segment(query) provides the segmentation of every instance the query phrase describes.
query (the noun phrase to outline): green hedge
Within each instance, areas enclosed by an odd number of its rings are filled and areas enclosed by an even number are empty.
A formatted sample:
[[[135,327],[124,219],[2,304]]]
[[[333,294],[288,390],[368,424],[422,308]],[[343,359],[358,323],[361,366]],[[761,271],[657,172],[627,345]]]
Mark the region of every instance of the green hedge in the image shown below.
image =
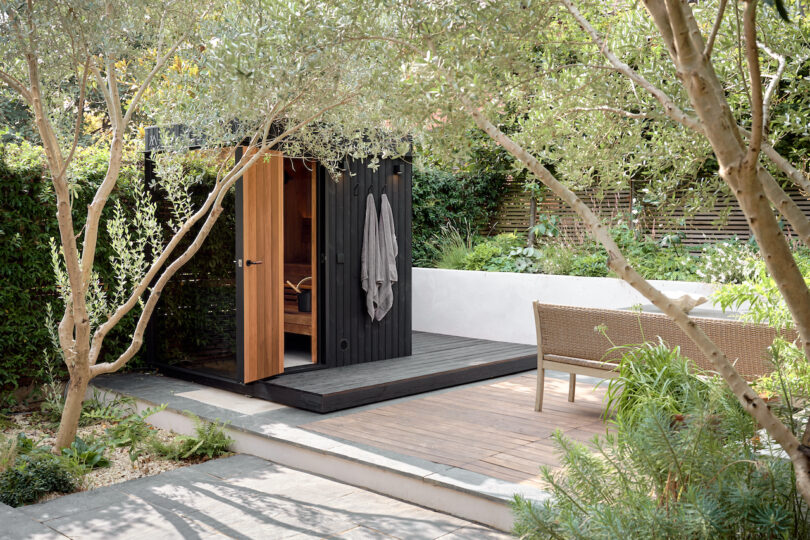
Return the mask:
[[[59,239],[52,186],[43,167],[43,155],[40,148],[23,143],[0,145],[0,311],[0,405],[9,390],[40,380],[44,350],[53,350],[45,323],[46,305],[51,302],[57,321],[61,314],[62,306],[55,292],[49,245],[50,238]],[[79,151],[74,163],[73,202],[76,231],[81,230],[86,209],[106,170],[107,154],[101,150],[90,148]],[[96,268],[105,284],[113,280],[107,263],[110,251],[106,230],[102,223],[99,238]],[[105,353],[113,354],[123,348],[134,323],[133,317],[128,317],[105,341]],[[129,180],[139,172],[139,164],[129,158],[113,197],[127,197]],[[108,204],[104,213],[111,211],[113,204]]]
[[[503,197],[503,189],[506,178],[504,174],[494,173],[473,174],[465,173],[456,175],[435,170],[415,170],[413,174],[413,241],[412,245],[413,257],[413,265],[419,267],[431,267],[439,254],[436,239],[443,225],[451,224],[460,229],[468,225],[475,233],[488,225],[492,215],[496,212]]]

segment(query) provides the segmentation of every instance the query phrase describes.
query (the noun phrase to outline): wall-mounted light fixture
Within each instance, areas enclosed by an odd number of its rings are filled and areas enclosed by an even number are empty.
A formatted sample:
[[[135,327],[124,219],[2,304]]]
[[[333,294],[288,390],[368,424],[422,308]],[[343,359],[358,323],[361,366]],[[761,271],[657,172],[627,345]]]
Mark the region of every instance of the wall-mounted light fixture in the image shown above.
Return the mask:
[[[399,181],[400,180],[400,176],[402,172],[402,165],[399,163],[396,163],[392,164],[392,173],[395,181]]]

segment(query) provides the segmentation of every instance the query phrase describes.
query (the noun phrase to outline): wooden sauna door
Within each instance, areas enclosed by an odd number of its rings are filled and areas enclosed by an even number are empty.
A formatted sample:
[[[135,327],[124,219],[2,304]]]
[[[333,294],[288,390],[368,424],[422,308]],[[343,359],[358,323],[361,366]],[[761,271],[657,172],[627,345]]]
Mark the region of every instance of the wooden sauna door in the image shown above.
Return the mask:
[[[244,383],[251,382],[281,373],[283,369],[284,344],[283,249],[283,157],[280,152],[269,153],[268,161],[261,159],[243,175],[242,196],[243,263],[244,341]]]

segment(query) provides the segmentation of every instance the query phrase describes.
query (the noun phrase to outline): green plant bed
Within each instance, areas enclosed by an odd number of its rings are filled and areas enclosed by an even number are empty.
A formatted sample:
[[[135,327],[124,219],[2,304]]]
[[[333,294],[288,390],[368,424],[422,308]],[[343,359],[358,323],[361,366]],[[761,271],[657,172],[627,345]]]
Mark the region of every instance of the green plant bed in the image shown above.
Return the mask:
[[[57,426],[42,414],[26,413],[15,414],[12,427],[0,430],[0,502],[14,506],[35,503],[47,495],[69,493],[79,489],[91,489],[135,478],[151,475],[226,455],[229,447],[233,442],[224,431],[224,424],[217,422],[209,423],[195,418],[196,428],[193,436],[179,435],[150,426],[147,422],[149,416],[164,409],[165,405],[151,408],[138,412],[133,401],[129,399],[102,400],[97,396],[86,401],[82,415],[84,421],[74,442],[57,455],[52,452]]]
[[[542,476],[549,486],[550,498],[539,505],[518,496],[514,502],[516,535],[528,539],[696,538],[709,539],[810,538],[810,510],[796,491],[792,465],[777,446],[762,433],[721,378],[697,371],[694,365],[661,342],[626,348],[619,377],[610,381],[606,407],[615,414],[612,432],[594,439],[590,446],[568,439],[559,431],[553,437],[562,467],[558,470],[542,467]],[[788,395],[799,389],[784,377],[784,388]]]
[[[455,230],[445,230],[433,239],[437,254],[435,267],[462,270],[474,270],[596,277],[616,276],[609,270],[607,255],[601,246],[592,241],[573,242],[568,239],[554,236],[541,238],[534,247],[526,247],[526,237],[514,233],[485,237],[471,236],[465,239]],[[625,227],[612,229],[613,236],[629,263],[646,279],[721,283],[742,283],[753,276],[761,260],[755,243],[732,240],[708,244],[690,251],[668,236],[664,241],[655,241]],[[810,250],[799,246],[793,253],[800,266],[810,266]]]

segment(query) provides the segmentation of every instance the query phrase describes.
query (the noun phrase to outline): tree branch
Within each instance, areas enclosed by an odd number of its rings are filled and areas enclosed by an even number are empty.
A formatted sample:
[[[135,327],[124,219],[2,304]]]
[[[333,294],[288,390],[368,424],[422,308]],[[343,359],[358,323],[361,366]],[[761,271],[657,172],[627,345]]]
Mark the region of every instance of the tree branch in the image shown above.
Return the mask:
[[[776,166],[798,186],[804,192],[806,196],[810,196],[810,179],[807,178],[804,173],[791,164],[789,161],[778,153],[773,146],[763,141],[762,146],[762,150]],[[741,134],[750,137],[750,132],[743,128],[739,128]]]
[[[702,124],[699,119],[687,114],[676,105],[672,99],[633,69],[618,59],[607,46],[602,38],[569,0],[563,0],[563,2],[580,25],[590,36],[601,52],[616,69],[650,93],[662,106],[667,117],[696,132],[705,135]],[[805,244],[810,248],[810,220],[792,199],[786,195],[773,177],[762,168],[758,173],[766,195],[774,206],[788,221]],[[779,168],[807,193],[810,194],[810,182],[801,171],[795,168],[768,143],[762,143],[762,150],[772,161]],[[751,133],[743,128],[739,128],[741,134],[749,138]]]
[[[756,36],[756,0],[746,0],[746,6],[743,16],[743,25],[745,40],[746,57],[749,69],[751,88],[752,122],[751,135],[746,159],[749,167],[756,167],[761,149],[763,130],[763,101],[762,84]]]
[[[32,97],[30,91],[26,88],[24,84],[9,74],[2,70],[0,70],[0,79],[22,96],[29,105],[30,106],[32,101]]]
[[[710,60],[714,43],[717,35],[721,26],[727,4],[727,0],[720,0],[717,17],[716,18],[712,28],[702,55],[706,61]]]
[[[26,64],[30,96],[30,105],[46,157],[56,198],[56,214],[64,262],[70,288],[70,293],[65,303],[65,310],[59,324],[59,341],[64,354],[65,365],[72,377],[81,367],[76,361],[85,352],[80,339],[89,325],[85,296],[81,292],[81,269],[75,234],[68,186],[63,175],[57,174],[64,169],[61,149],[42,100],[42,94],[39,67],[37,32],[31,14],[32,7],[30,1],[27,5],[28,13],[28,40],[25,39],[16,16],[10,15],[12,25],[16,31]]]
[[[75,125],[72,147],[68,155],[64,161],[63,169],[60,173],[60,177],[65,174],[74,155],[80,137],[83,120],[85,101],[86,88],[90,59],[88,56],[85,63],[80,88],[80,93],[77,105],[77,117]]]
[[[94,195],[92,203],[88,206],[81,260],[82,282],[82,294],[86,293],[90,284],[96,248],[100,218],[104,207],[118,179],[123,155],[123,145],[124,129],[114,61],[108,56],[105,61],[106,83],[94,61],[93,71],[103,91],[112,127],[112,137],[106,174]]]
[[[652,117],[646,113],[635,113],[614,107],[606,106],[597,106],[595,107],[576,107],[569,109],[569,112],[601,112],[610,113],[632,119],[648,119]]]
[[[607,46],[601,37],[568,0],[563,0],[563,2],[580,25],[591,37],[602,53],[617,70],[646,90],[661,104],[667,117],[696,132],[705,136],[702,124],[699,119],[687,114],[676,105],[672,99],[629,66],[618,59]],[[804,244],[810,247],[810,219],[784,191],[766,169],[760,169],[758,173],[764,192],[774,206],[788,221]],[[769,144],[763,142],[762,149],[772,162],[806,192],[810,195],[810,182],[801,171],[794,167]],[[746,137],[750,137],[750,132],[740,127],[740,133]]]
[[[601,36],[583,16],[570,0],[562,0],[562,2],[583,30],[588,34],[599,49],[601,54],[621,73],[643,88],[659,102],[668,116],[680,124],[703,133],[703,129],[698,118],[688,115],[681,110],[670,97],[617,57],[607,45]]]
[[[763,43],[757,41],[757,46],[778,62],[778,68],[771,81],[766,89],[763,100],[763,129],[765,133],[769,132],[770,106],[771,99],[781,80],[786,68],[786,59],[784,55],[778,54],[773,51]]]
[[[108,108],[112,102],[112,98],[110,95],[104,78],[100,71],[96,62],[92,60],[91,65],[91,71],[94,76],[96,80],[97,86],[103,97]]]

